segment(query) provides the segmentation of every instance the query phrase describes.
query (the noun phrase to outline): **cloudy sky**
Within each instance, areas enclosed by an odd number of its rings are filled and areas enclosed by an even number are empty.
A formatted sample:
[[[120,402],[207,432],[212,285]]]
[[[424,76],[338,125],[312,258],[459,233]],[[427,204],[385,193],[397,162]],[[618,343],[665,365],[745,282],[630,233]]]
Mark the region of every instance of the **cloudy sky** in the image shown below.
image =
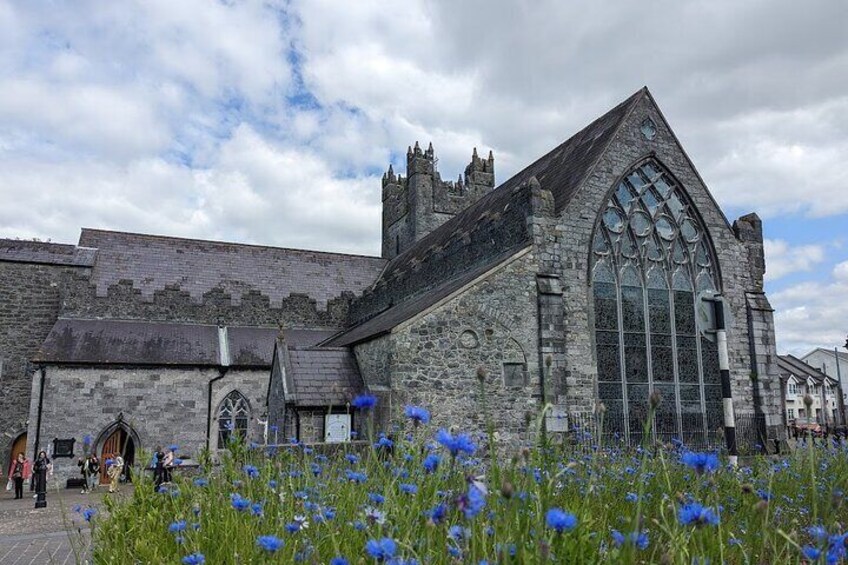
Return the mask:
[[[777,310],[779,350],[800,353],[813,346],[841,346],[848,331],[848,189],[842,168],[848,163],[848,3],[839,1],[602,1],[465,2],[283,1],[147,0],[136,2],[0,2],[0,236],[75,242],[81,226],[372,254],[379,254],[380,175],[389,162],[402,171],[408,143],[433,141],[443,177],[454,178],[468,161],[472,147],[495,152],[497,177],[502,180],[644,85],[648,85],[712,191],[731,219],[754,210],[765,220],[769,297]]]

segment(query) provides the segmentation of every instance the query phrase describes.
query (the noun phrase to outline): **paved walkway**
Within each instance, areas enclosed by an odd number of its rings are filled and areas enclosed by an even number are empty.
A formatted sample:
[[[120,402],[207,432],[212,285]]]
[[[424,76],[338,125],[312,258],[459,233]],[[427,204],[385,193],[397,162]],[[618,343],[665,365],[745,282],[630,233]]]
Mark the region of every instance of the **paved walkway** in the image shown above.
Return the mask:
[[[12,492],[0,491],[0,565],[61,564],[86,563],[89,528],[82,515],[82,510],[89,507],[97,508],[98,516],[102,516],[103,497],[108,495],[105,488],[90,495],[82,494],[77,490],[53,490],[47,493],[48,508],[35,509],[32,494],[27,490],[24,500],[14,500]],[[131,487],[124,487],[119,497],[131,494]]]

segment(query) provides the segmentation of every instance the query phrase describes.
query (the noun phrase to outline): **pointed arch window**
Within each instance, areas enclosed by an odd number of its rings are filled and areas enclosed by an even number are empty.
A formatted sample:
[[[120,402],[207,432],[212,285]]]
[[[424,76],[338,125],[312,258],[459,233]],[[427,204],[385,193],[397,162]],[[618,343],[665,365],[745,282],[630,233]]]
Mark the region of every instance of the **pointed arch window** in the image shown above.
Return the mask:
[[[689,197],[657,161],[650,159],[635,167],[613,188],[596,224],[591,247],[591,281],[594,303],[595,343],[598,366],[598,397],[607,407],[606,429],[623,435],[632,443],[640,441],[650,395],[654,390],[662,394],[663,400],[656,416],[654,432],[666,441],[677,436],[692,444],[707,440],[706,434],[720,428],[722,415],[720,381],[715,344],[698,337],[695,326],[696,296],[700,291],[718,289],[716,264],[706,231]]]
[[[229,440],[236,436],[243,439],[247,436],[248,424],[250,417],[250,408],[246,398],[239,391],[231,391],[221,403],[217,412],[218,428],[218,444],[219,448],[225,447]]]

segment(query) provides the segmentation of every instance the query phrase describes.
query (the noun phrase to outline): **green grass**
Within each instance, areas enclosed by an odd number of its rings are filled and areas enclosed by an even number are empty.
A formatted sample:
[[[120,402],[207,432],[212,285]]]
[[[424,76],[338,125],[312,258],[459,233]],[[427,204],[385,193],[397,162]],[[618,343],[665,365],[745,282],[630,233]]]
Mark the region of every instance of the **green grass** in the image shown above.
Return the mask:
[[[758,457],[736,470],[723,467],[699,475],[681,462],[681,450],[667,447],[651,453],[608,448],[583,454],[565,446],[523,448],[491,458],[488,438],[480,436],[474,457],[454,459],[433,440],[436,430],[423,426],[406,438],[399,432],[393,451],[349,445],[326,457],[305,446],[285,447],[271,455],[236,443],[219,466],[202,471],[208,485],[198,487],[191,477],[179,476],[166,492],[155,492],[149,477],[138,471],[135,493],[126,500],[107,500],[108,518],[92,520],[95,563],[178,563],[189,554],[202,553],[206,563],[326,563],[340,555],[352,563],[377,563],[365,550],[368,540],[393,539],[399,563],[413,558],[420,563],[581,563],[604,562],[643,563],[803,563],[802,546],[817,547],[832,554],[844,551],[843,539],[817,541],[807,528],[821,524],[830,535],[842,534],[848,517],[842,491],[848,483],[848,447],[832,445],[800,448],[792,455],[781,459]],[[712,508],[719,517],[718,525],[685,525],[680,522],[681,507],[691,501]],[[575,529],[559,533],[546,525],[546,511],[557,507],[577,517]],[[485,507],[473,518],[463,513],[463,498],[475,484],[486,487]],[[648,547],[614,544],[612,531],[647,533]],[[261,516],[232,507],[233,493],[261,505]],[[257,545],[257,537],[272,534],[285,542],[274,554]],[[442,456],[437,472],[426,473],[421,463],[430,452]],[[305,517],[309,526],[293,533],[285,528],[298,516]],[[443,521],[427,517],[439,503],[447,509]],[[348,470],[368,476],[362,484],[350,480]],[[169,525],[185,520],[185,531],[169,533]],[[255,465],[259,476],[250,478],[244,465]],[[404,483],[417,486],[417,493],[402,492]],[[352,464],[345,456],[357,452],[359,460]],[[373,501],[371,493],[383,496],[381,505]]]

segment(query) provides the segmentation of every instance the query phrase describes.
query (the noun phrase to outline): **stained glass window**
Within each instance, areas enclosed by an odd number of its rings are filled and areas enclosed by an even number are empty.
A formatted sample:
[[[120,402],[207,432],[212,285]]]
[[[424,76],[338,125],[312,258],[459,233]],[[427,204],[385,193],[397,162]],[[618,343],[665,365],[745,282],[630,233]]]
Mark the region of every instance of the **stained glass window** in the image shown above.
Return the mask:
[[[243,439],[246,437],[250,415],[250,409],[247,400],[242,394],[237,391],[231,391],[221,403],[218,410],[218,444],[219,448],[225,447],[230,438],[237,436]]]
[[[606,430],[622,434],[632,442],[639,442],[647,413],[649,395],[656,390],[664,398],[657,412],[653,433],[665,442],[676,436],[691,444],[704,440],[721,421],[721,397],[715,344],[699,336],[696,327],[696,296],[700,291],[717,289],[714,255],[704,228],[690,199],[658,162],[650,160],[636,167],[612,190],[595,229],[591,253],[596,349],[598,368],[598,397],[607,407]]]

